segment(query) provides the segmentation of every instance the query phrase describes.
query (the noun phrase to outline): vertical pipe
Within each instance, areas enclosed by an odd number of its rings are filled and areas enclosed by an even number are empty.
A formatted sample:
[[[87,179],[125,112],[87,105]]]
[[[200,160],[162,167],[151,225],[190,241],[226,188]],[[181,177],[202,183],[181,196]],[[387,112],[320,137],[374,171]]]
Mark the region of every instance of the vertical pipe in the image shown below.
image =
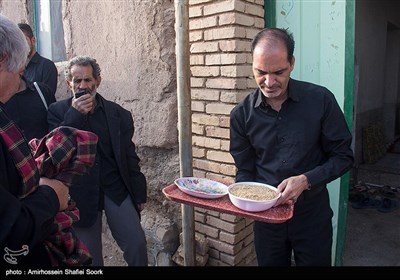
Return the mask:
[[[189,30],[189,0],[175,0],[175,20],[176,42],[177,86],[178,118],[180,164],[180,173],[181,177],[192,176],[193,172],[192,168],[191,117],[191,105],[190,82],[190,69]],[[184,252],[184,266],[195,266],[195,253],[194,214],[194,210],[193,206],[182,204],[182,233],[183,237],[182,241]]]

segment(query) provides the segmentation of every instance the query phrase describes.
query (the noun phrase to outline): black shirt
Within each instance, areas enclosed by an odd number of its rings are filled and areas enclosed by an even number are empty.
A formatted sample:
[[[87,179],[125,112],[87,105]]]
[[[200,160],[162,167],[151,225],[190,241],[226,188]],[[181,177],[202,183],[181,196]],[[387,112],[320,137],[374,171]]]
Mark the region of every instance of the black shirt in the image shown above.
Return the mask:
[[[58,72],[54,62],[46,58],[41,56],[36,52],[35,54],[29,62],[24,72],[24,75],[27,80],[33,82],[42,82],[48,85],[53,95],[55,95],[57,88]]]
[[[313,84],[290,79],[288,86],[288,99],[283,103],[280,112],[274,110],[262,100],[263,93],[258,89],[250,94],[231,111],[230,120],[230,152],[234,159],[237,170],[236,181],[252,181],[263,182],[276,187],[283,180],[291,176],[305,174],[311,186],[324,185],[344,174],[353,165],[353,153],[351,149],[352,137],[347,125],[343,114],[333,94],[326,88]]]
[[[128,191],[124,183],[117,164],[113,151],[110,133],[108,128],[106,116],[102,102],[102,100],[96,96],[97,104],[93,113],[87,115],[91,131],[98,135],[97,156],[100,166],[100,183],[101,189],[112,201],[118,205],[120,205],[128,195]],[[102,208],[103,203],[101,195],[100,198],[100,208]]]

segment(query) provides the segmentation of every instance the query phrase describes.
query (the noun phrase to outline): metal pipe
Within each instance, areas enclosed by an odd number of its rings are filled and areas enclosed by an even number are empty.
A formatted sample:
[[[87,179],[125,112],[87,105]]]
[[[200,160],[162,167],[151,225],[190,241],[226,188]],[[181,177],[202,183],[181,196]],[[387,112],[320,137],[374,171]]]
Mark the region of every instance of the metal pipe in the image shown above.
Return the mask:
[[[185,177],[192,176],[193,172],[192,163],[192,145],[191,112],[190,76],[190,61],[189,38],[189,0],[174,0],[175,10],[176,51],[177,86],[178,120],[180,165],[180,173],[181,177]],[[184,266],[195,266],[195,240],[194,217],[194,207],[189,205],[182,204],[181,210],[182,212],[182,241],[184,252]]]

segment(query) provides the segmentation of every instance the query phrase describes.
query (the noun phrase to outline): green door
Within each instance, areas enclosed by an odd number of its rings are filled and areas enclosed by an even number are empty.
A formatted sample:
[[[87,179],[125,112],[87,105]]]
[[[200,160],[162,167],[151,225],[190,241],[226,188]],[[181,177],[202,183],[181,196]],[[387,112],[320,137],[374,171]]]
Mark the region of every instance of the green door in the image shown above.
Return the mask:
[[[292,78],[311,82],[325,86],[332,91],[345,114],[351,130],[352,124],[354,61],[354,1],[350,0],[332,1],[325,0],[319,1],[281,0],[271,1],[265,0],[265,15],[266,25],[289,29],[293,33],[295,41],[295,67],[292,73]],[[341,265],[345,236],[345,231],[347,211],[349,180],[350,176],[346,175],[332,182],[328,186],[331,206],[334,212],[333,223],[334,234],[333,239],[333,265]]]

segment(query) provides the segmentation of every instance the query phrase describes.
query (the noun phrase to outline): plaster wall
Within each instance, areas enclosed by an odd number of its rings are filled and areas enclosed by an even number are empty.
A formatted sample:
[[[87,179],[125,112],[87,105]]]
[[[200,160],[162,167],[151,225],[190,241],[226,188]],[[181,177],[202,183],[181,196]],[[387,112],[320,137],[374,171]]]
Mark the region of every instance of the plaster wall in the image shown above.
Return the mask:
[[[174,28],[174,10],[172,1],[94,1],[70,1],[63,1],[63,20],[68,59],[76,55],[88,55],[96,58],[102,69],[102,83],[98,91],[108,99],[113,100],[132,112],[135,122],[135,141],[138,146],[171,148],[177,144],[177,135],[176,124],[177,120],[176,107],[175,57],[174,52],[175,41]]]

